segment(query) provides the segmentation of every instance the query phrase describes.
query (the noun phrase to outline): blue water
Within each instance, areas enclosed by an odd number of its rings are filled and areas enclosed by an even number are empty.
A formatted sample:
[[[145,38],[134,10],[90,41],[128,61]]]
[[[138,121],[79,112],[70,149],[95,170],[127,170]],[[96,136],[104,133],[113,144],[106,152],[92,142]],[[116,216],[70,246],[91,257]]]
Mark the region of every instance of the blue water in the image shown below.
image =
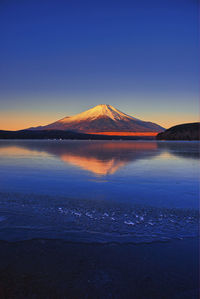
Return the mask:
[[[199,177],[199,142],[167,142],[145,141],[65,141],[61,140],[27,141],[6,141],[0,140],[0,239],[11,240],[18,240],[34,238],[60,238],[73,241],[94,242],[141,242],[164,241],[176,238],[195,237],[198,233]]]

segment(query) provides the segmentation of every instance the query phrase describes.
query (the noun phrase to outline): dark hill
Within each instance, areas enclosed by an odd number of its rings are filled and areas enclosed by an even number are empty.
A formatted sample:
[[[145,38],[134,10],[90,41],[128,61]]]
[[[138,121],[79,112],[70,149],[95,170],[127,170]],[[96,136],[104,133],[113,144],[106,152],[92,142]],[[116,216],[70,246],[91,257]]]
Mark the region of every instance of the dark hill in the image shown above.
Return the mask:
[[[200,140],[200,123],[198,122],[196,123],[191,123],[174,126],[161,133],[159,133],[156,137],[157,140]]]

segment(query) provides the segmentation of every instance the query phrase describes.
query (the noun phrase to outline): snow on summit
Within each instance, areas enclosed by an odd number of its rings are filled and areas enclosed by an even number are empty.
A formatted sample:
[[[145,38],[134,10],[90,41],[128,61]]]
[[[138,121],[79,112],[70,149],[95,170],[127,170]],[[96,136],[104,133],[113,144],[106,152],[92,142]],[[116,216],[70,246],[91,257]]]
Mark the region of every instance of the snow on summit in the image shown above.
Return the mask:
[[[65,122],[78,121],[85,120],[90,119],[90,120],[99,118],[100,117],[107,117],[115,121],[116,120],[137,119],[122,112],[110,105],[106,104],[100,104],[86,111],[71,117],[64,118],[59,122],[67,123]]]
[[[133,133],[136,132],[160,132],[164,130],[162,127],[154,123],[150,122],[143,121],[128,115],[124,113],[112,106],[107,104],[100,104],[90,109],[78,114],[71,116],[66,117],[46,126],[42,126],[35,128],[30,129],[37,130],[64,130],[80,132],[87,133],[116,132],[114,133],[125,132]]]

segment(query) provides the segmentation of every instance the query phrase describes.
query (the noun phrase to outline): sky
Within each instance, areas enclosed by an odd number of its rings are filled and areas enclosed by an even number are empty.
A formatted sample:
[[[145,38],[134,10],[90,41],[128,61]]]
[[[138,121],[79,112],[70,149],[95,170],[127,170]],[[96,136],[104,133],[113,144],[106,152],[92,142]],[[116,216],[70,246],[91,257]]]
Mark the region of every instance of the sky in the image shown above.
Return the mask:
[[[97,0],[93,1],[71,0],[66,1],[56,0],[0,0],[0,129],[9,130],[16,130],[50,123],[67,116],[79,113],[100,104],[109,104],[124,112],[142,120],[155,122],[166,128],[176,124],[199,121],[199,93],[198,54],[199,50],[198,39],[198,0],[137,0],[127,1]]]

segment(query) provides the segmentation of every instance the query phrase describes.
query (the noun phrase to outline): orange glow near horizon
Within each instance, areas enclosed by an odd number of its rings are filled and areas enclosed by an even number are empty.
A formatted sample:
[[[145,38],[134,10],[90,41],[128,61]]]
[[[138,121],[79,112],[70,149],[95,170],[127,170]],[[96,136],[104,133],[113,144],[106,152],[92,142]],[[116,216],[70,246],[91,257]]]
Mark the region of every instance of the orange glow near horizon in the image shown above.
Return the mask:
[[[62,118],[62,116],[57,114],[53,115],[52,114],[52,113],[48,115],[44,114],[45,115],[40,115],[42,114],[40,111],[39,115],[35,115],[35,113],[31,113],[13,112],[8,112],[1,114],[1,111],[0,114],[0,130],[9,130],[14,131],[26,129],[32,127],[36,127],[41,125],[43,126],[53,122],[57,119]]]
[[[67,108],[65,113],[62,112],[60,113],[52,111],[47,111],[41,110],[35,111],[0,111],[0,130],[9,130],[13,131],[25,129],[30,127],[43,126],[54,122],[65,117],[67,115],[72,115],[72,113],[68,113]],[[179,124],[186,123],[198,122],[199,118],[198,114],[196,115],[186,114],[165,114],[159,115],[161,114],[148,115],[145,111],[143,115],[135,115],[136,117],[142,119],[140,120],[145,120],[154,122],[162,126],[166,129]],[[130,116],[135,114],[130,112]]]
[[[91,133],[91,132],[87,134],[90,134],[104,135],[115,136],[155,136],[159,133],[157,132],[95,132]]]

